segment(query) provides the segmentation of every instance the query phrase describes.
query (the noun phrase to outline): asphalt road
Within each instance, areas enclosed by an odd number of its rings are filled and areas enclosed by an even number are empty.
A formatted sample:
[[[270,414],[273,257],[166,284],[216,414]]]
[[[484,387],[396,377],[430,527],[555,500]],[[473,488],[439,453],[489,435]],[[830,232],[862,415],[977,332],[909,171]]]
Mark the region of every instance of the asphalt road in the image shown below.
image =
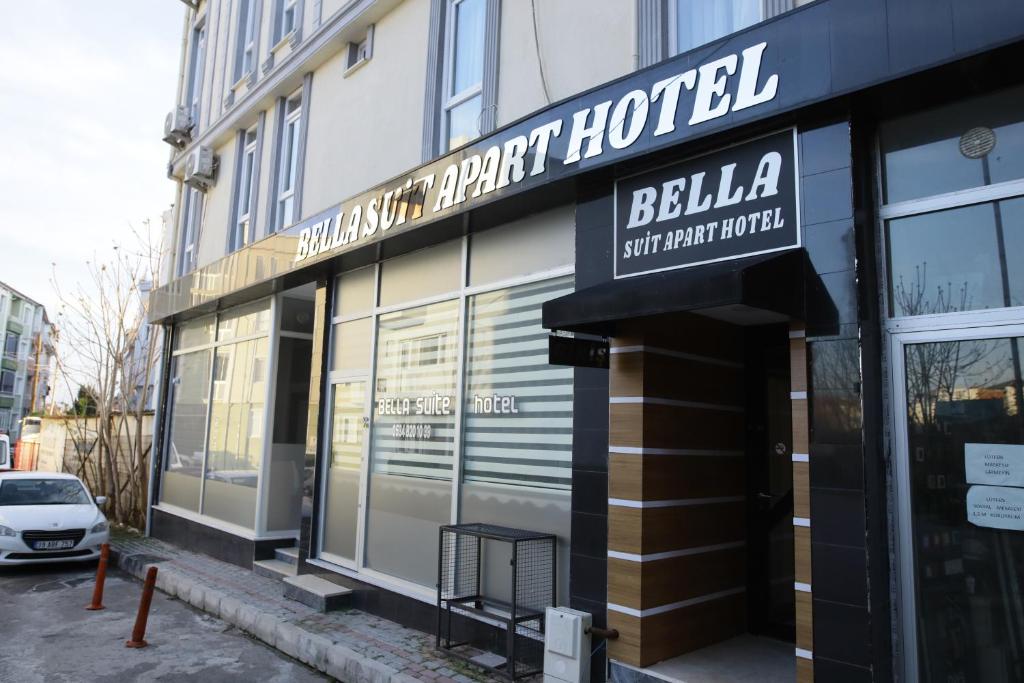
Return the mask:
[[[91,600],[96,563],[0,568],[0,683],[167,681],[237,682],[310,682],[330,679],[248,637],[230,625],[202,613],[157,591],[154,596],[147,631],[148,648],[126,649],[125,642],[131,635],[142,587],[141,583],[116,570],[108,573],[104,600],[105,610],[95,612],[84,610]]]

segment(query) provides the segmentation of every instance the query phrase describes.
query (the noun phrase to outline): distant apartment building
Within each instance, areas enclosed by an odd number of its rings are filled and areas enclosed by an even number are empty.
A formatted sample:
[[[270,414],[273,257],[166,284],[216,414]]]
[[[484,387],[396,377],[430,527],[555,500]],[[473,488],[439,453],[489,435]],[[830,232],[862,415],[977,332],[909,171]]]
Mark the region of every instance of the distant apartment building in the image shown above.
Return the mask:
[[[51,393],[56,353],[56,327],[49,321],[44,306],[0,281],[0,329],[3,335],[2,355],[0,359],[0,433],[10,434],[12,443],[20,436],[21,420],[34,412],[43,411]]]
[[[1024,3],[992,0],[191,0],[184,16],[180,79],[164,128],[178,200],[167,230],[172,274],[150,294],[150,319],[166,333],[151,533],[248,567],[282,552],[299,567],[353,588],[353,605],[428,631],[437,628],[441,524],[489,523],[558,537],[554,602],[586,613],[620,637],[593,643],[592,680],[692,680],[695,651],[709,680],[1006,681],[1024,678],[1024,613],[1020,596],[1024,521],[985,516],[992,495],[1024,505],[1024,267]],[[490,554],[484,590],[508,598],[509,557]]]

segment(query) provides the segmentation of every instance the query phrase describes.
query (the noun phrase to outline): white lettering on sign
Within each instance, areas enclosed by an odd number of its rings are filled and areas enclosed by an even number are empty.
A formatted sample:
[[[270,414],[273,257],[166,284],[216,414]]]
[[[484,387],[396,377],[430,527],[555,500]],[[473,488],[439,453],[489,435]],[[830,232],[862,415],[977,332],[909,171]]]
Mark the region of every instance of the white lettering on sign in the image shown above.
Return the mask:
[[[613,100],[606,100],[546,122],[475,153],[460,153],[456,161],[419,178],[405,177],[397,186],[375,189],[374,196],[344,203],[334,216],[298,230],[295,263],[379,236],[394,227],[423,218],[425,211],[442,212],[547,171],[553,140],[568,138],[562,165],[576,164],[614,150],[626,150],[639,141],[674,133],[682,119],[686,126],[695,126],[775,99],[780,77],[771,73],[758,88],[766,42],[761,42],[742,50],[631,91]],[[716,208],[739,202],[744,187],[732,188],[732,170],[723,170],[717,194],[701,193],[702,173],[689,179],[686,215],[707,211],[714,199]],[[772,195],[778,179],[778,162],[764,158],[745,200]],[[654,219],[657,192],[644,191],[634,198],[636,214],[629,227],[641,227]],[[685,181],[681,179],[662,195],[657,220],[665,220],[680,210]],[[686,110],[680,112],[682,89],[693,93]],[[730,93],[729,82],[736,82],[734,98]]]
[[[442,415],[446,416],[453,414],[453,402],[452,397],[434,393],[429,395],[415,398],[377,398],[377,415]]]
[[[1007,487],[976,485],[970,487],[967,493],[967,521],[976,526],[1010,530],[1024,530],[1024,489]]]
[[[978,484],[1024,487],[1024,445],[1016,444],[995,444],[965,443],[965,470],[967,483]]]
[[[474,395],[473,400],[473,412],[477,414],[518,414],[519,410],[516,404],[516,397],[508,395],[503,396],[495,395],[484,396],[478,395]]]

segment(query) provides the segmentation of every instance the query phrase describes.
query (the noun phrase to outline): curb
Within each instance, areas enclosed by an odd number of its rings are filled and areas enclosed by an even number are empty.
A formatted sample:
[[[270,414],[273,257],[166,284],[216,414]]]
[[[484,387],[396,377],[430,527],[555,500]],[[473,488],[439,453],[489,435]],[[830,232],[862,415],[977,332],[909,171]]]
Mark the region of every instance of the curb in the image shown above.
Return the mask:
[[[111,547],[111,559],[115,566],[139,579],[144,578],[149,566],[160,565],[155,588],[236,627],[286,655],[339,680],[350,683],[412,683],[419,680],[334,642],[325,636],[311,632],[271,614],[262,612],[235,598],[199,583],[172,568],[160,566],[163,559],[147,554],[126,553],[115,547]]]

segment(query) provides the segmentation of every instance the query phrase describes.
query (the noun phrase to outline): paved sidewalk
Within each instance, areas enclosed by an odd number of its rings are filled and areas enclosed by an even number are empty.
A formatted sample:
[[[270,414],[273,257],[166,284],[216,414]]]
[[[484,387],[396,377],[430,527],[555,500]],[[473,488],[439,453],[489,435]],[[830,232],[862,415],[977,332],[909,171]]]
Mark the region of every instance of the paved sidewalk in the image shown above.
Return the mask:
[[[445,656],[434,650],[434,637],[355,609],[346,609],[323,613],[283,597],[283,584],[279,580],[263,577],[245,569],[150,538],[117,533],[111,542],[120,568],[142,579],[151,563],[159,567],[157,588],[233,625],[285,653],[340,680],[363,683],[407,683],[413,680],[424,680],[436,683],[465,683],[496,680],[480,670]]]

